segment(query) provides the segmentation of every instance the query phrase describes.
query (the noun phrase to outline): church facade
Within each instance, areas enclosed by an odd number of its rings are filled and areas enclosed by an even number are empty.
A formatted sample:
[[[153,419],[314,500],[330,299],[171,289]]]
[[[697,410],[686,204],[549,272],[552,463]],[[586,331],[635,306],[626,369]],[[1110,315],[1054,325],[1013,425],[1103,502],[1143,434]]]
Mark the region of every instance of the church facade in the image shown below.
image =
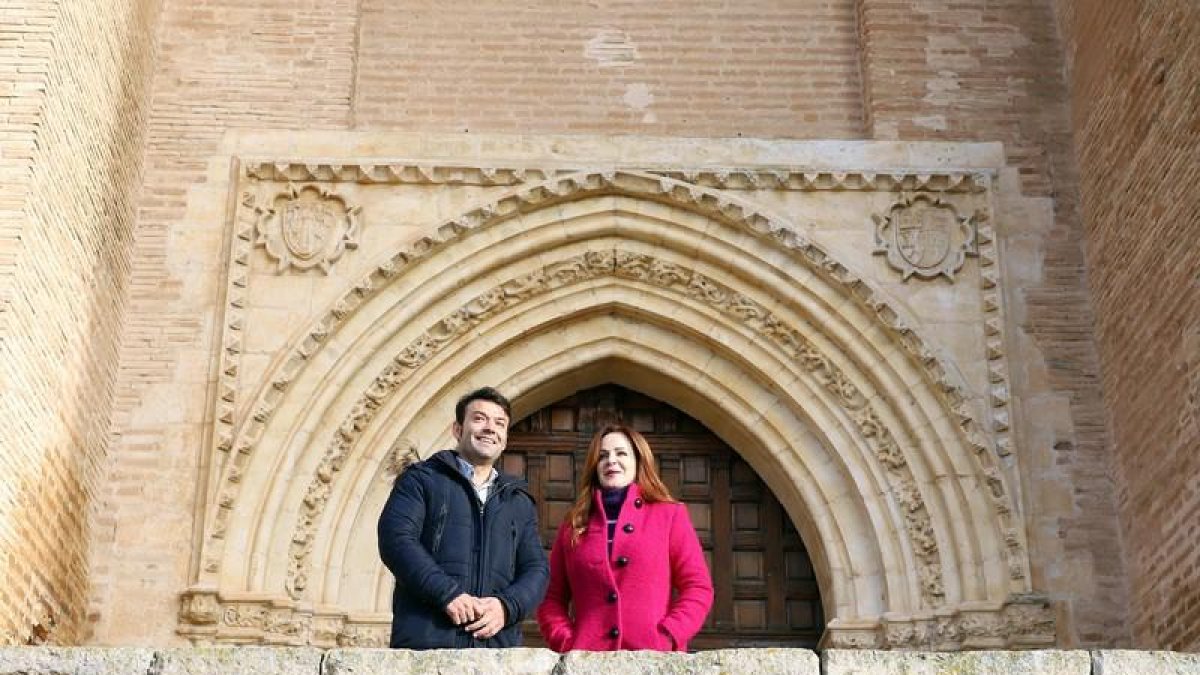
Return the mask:
[[[531,481],[548,541],[572,492],[582,441],[603,420],[620,419],[648,432],[672,490],[688,504],[717,582],[716,607],[697,644],[949,649],[1132,646],[1190,650],[1200,646],[1194,522],[1200,514],[1200,254],[1196,254],[1198,11],[1184,1],[1146,7],[1079,2],[910,2],[477,4],[451,9],[431,3],[132,0],[64,5],[32,2],[7,17],[19,70],[9,115],[10,205],[0,235],[4,389],[0,537],[0,635],[6,643],[386,645],[391,579],[376,555],[374,524],[397,471],[449,444],[453,401],[470,388],[494,384],[514,400],[516,425],[503,467]]]

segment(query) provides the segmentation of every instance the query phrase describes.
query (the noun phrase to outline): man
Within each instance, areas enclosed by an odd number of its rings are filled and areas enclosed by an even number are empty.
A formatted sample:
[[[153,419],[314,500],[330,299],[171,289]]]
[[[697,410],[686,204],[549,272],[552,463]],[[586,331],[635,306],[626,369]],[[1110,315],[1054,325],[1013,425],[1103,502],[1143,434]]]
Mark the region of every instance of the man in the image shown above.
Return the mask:
[[[531,614],[542,599],[548,580],[548,564],[539,539],[535,505],[524,481],[498,472],[493,466],[505,448],[511,412],[509,401],[492,387],[472,391],[457,402],[452,432],[458,444],[408,468],[396,481],[377,525],[382,560],[396,578],[390,647],[415,649],[518,646],[523,642],[519,622]]]

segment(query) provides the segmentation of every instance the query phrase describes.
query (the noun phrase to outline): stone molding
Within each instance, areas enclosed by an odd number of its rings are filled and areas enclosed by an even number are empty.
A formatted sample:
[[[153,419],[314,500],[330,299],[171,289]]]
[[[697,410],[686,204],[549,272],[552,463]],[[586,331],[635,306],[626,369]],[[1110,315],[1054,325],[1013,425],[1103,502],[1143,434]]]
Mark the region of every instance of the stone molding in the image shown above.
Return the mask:
[[[918,616],[890,616],[868,620],[834,620],[828,626],[821,644],[822,649],[930,649],[940,651],[991,649],[1047,649],[1056,643],[1055,609],[1046,598],[1034,596],[1015,596],[1007,602],[937,610]],[[238,597],[227,599],[215,590],[189,590],[181,597],[181,634],[197,644],[224,642],[252,644],[333,647],[387,647],[391,619],[387,616],[352,616],[345,613],[314,610],[311,605],[286,598]]]
[[[180,599],[180,634],[195,644],[236,644],[339,647],[387,647],[392,624],[389,616],[352,617],[341,611],[320,611],[291,602],[286,598],[241,597],[227,598],[214,590],[187,590]]]
[[[196,644],[224,643],[297,646],[381,648],[388,646],[390,631],[390,616],[352,617],[344,612],[322,612],[286,599],[243,596],[228,598],[214,590],[192,590],[186,591],[181,597],[179,633]]]
[[[913,191],[960,193],[977,193],[986,191],[992,183],[992,174],[985,171],[908,172],[900,171],[830,171],[788,167],[765,169],[730,166],[721,168],[697,169],[656,168],[637,165],[626,167],[613,167],[612,171],[638,171],[708,188],[726,190],[852,190],[892,192]],[[244,164],[247,177],[266,182],[314,182],[400,185],[407,184],[440,185],[512,186],[548,181],[558,177],[589,172],[586,167],[473,166],[402,162],[348,162],[320,161],[308,162],[247,159]]]
[[[878,620],[862,621],[833,621],[828,627],[821,646],[832,649],[925,649],[944,651],[991,649],[1043,649],[1053,647],[1056,642],[1055,609],[1047,598],[1036,596],[1015,596],[998,605],[979,604],[975,606],[936,610],[924,616],[885,616]]]
[[[471,232],[488,228],[521,213],[596,195],[616,194],[672,204],[728,223],[774,246],[824,279],[843,288],[846,296],[875,315],[923,372],[961,432],[983,476],[1004,537],[1012,580],[1025,580],[1027,560],[1016,509],[995,456],[1009,454],[1003,302],[998,288],[994,237],[985,213],[980,216],[978,235],[984,306],[993,317],[987,321],[989,375],[994,386],[988,421],[977,420],[954,370],[878,292],[793,227],[713,189],[886,190],[922,189],[945,194],[974,194],[989,191],[993,177],[987,171],[931,173],[810,172],[781,170],[612,170],[571,173],[564,169],[504,169],[393,164],[343,164],[296,162],[247,162],[245,176],[250,182],[234,212],[212,445],[221,462],[214,507],[206,521],[206,539],[200,567],[207,573],[218,573],[227,521],[239,494],[242,472],[291,382],[336,330],[363,304],[416,263]],[[757,319],[756,330],[820,377],[869,442],[892,484],[920,570],[926,605],[940,607],[943,590],[936,539],[925,507],[897,439],[849,380],[804,338],[751,304],[721,298],[737,294],[692,269],[668,271],[652,258],[637,260],[634,253],[611,250],[592,260],[559,261],[536,274],[503,282],[439,321],[394,358],[388,369],[374,378],[328,445],[319,470],[309,483],[295,530],[286,596],[219,602],[217,591],[195,587],[185,595],[180,632],[196,639],[214,625],[242,631],[234,640],[286,640],[316,632],[334,636],[329,644],[375,644],[381,624],[378,617],[358,623],[338,614],[323,615],[288,608],[303,605],[308,559],[318,518],[345,457],[401,377],[429,361],[436,350],[487,317],[553,287],[606,275],[632,279],[699,299],[742,321]],[[510,186],[519,189],[441,223],[433,236],[425,237],[376,266],[341,297],[285,353],[240,419],[237,388],[250,252],[262,217],[261,195],[282,194],[270,184],[295,181]],[[962,621],[909,620],[891,623],[880,646],[916,645],[933,633],[946,634]],[[417,454],[407,440],[392,449],[397,468]],[[1003,607],[969,615],[1004,617]],[[891,637],[905,631],[915,636],[907,642]],[[988,625],[1004,627],[1003,620],[993,618]]]

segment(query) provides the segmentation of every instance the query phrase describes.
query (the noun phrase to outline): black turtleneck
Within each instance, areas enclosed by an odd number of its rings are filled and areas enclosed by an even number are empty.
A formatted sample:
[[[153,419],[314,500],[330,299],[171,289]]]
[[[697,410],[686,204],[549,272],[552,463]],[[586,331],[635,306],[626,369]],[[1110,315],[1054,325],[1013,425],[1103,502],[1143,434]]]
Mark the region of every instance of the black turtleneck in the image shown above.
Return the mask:
[[[608,555],[611,557],[618,516],[628,491],[628,486],[620,488],[602,489],[601,496],[606,518],[607,532]]]

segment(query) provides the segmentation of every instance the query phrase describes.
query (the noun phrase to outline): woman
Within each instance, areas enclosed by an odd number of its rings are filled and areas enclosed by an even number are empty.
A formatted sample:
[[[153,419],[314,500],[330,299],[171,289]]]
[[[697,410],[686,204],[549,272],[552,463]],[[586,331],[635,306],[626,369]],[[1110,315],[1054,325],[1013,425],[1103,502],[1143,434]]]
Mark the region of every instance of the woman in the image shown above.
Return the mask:
[[[551,552],[551,571],[548,591],[537,613],[539,627],[549,646],[556,651],[639,649],[686,651],[688,641],[699,631],[712,604],[713,592],[710,574],[685,505],[674,500],[658,474],[649,445],[641,434],[625,426],[611,425],[600,430],[591,440],[576,500],[560,527]]]

